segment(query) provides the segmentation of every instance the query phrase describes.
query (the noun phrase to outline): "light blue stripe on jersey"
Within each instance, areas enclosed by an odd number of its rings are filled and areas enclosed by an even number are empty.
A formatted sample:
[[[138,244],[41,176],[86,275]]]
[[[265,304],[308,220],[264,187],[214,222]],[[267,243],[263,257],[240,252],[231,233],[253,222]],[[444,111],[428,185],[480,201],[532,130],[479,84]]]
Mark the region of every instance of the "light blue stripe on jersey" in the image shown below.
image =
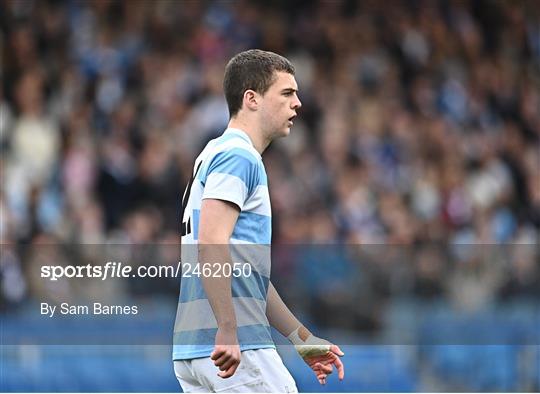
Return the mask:
[[[217,328],[203,329],[187,331],[181,331],[174,334],[173,360],[190,359],[201,357],[207,357],[213,350]],[[256,325],[242,326],[238,327],[237,332],[241,351],[252,349],[269,348],[276,348],[271,338],[271,331],[269,326],[258,324]]]
[[[196,209],[194,209],[193,211],[192,209],[193,228],[193,234],[194,240],[198,240],[199,223],[200,217],[200,210]]]
[[[263,244],[270,245],[271,241],[271,217],[249,212],[241,212],[233,232],[232,238],[239,240],[261,245]]]
[[[238,240],[260,245],[270,245],[271,241],[271,217],[249,212],[240,212],[237,222],[233,231],[232,238]],[[200,210],[193,210],[193,236],[195,240],[198,240],[198,235]]]
[[[251,194],[256,186],[268,184],[265,172],[258,160],[250,151],[242,147],[234,147],[218,153],[215,156],[203,164],[197,178],[204,186],[208,177],[212,173],[220,173],[235,176],[243,181],[248,191],[248,194]]]
[[[232,277],[231,282],[232,297],[250,297],[265,301],[269,285],[269,278],[262,275],[253,269],[250,276]],[[186,291],[180,291],[179,302],[184,303],[200,299],[206,299],[207,297],[202,284],[202,278],[191,274],[191,277],[182,278]]]

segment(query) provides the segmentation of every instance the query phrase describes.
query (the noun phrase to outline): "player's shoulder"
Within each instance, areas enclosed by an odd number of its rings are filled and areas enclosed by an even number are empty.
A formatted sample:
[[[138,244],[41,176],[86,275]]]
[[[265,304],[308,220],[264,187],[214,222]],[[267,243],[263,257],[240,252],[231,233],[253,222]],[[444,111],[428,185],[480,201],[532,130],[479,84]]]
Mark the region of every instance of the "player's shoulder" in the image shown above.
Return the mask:
[[[261,163],[262,161],[260,154],[254,148],[251,143],[242,136],[238,134],[230,132],[226,132],[214,140],[208,156],[213,157],[217,156],[229,160],[242,159],[255,165]]]
[[[244,180],[246,184],[255,185],[261,179],[265,179],[265,173],[261,158],[257,151],[253,147],[247,135],[227,132],[219,137],[209,142],[197,160],[202,164],[199,173],[198,178],[201,182],[205,183],[208,176],[213,173],[231,175]]]

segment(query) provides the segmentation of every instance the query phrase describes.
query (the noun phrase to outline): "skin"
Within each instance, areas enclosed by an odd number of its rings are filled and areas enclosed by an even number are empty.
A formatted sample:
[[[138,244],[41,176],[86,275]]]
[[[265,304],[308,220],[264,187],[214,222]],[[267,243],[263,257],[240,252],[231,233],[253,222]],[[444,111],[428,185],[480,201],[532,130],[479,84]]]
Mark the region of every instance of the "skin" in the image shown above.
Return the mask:
[[[308,357],[304,358],[304,360],[313,371],[318,380],[321,385],[325,385],[326,383],[327,376],[333,372],[333,367],[335,367],[338,372],[339,381],[344,379],[344,366],[339,357],[345,355],[337,345],[332,345],[329,352],[322,356]]]
[[[273,140],[289,135],[298,110],[302,105],[298,97],[298,87],[294,76],[285,72],[276,72],[274,81],[264,95],[249,89],[244,92],[242,106],[238,113],[230,120],[228,127],[243,130],[250,138],[256,150],[261,154]],[[210,357],[219,370],[218,376],[225,378],[233,376],[241,361],[241,354],[237,336],[237,324],[231,296],[231,277],[202,277],[204,287],[218,324],[214,350]],[[240,212],[239,207],[229,202],[215,199],[206,199],[202,201],[199,225],[199,253],[200,261],[231,262],[230,253],[227,247]],[[302,325],[285,305],[271,283],[267,301],[267,316],[270,324],[285,336],[290,335],[294,330]],[[304,358],[305,362],[314,372],[319,382],[325,385],[327,377],[336,367],[340,381],[344,378],[344,367],[338,356],[342,356],[343,352],[336,345],[332,345],[326,355]]]
[[[232,301],[231,286],[231,277],[224,276],[220,278],[211,276],[202,276],[202,283],[215,316],[218,326],[214,350],[210,357],[219,369],[218,376],[228,378],[234,374],[240,362],[240,350],[236,333],[237,325]],[[232,262],[228,248],[228,244],[240,212],[237,206],[229,202],[213,199],[203,199],[201,207],[201,214],[199,224],[199,258],[201,262],[215,262],[226,264]]]
[[[276,72],[274,82],[264,94],[260,94],[252,90],[247,90],[244,92],[242,108],[235,117],[230,120],[229,127],[241,129],[248,134],[256,150],[261,154],[274,139],[282,137],[288,136],[293,125],[294,119],[301,104],[297,94],[298,88],[296,81],[293,75],[283,72]]]
[[[305,341],[308,336],[312,335],[297,319],[284,303],[272,283],[270,283],[267,298],[267,307],[266,314],[271,325],[285,336],[289,336],[293,331],[300,327],[300,338]],[[311,369],[312,369],[321,385],[325,385],[327,376],[333,372],[333,365],[336,369],[340,380],[344,380],[344,366],[339,357],[345,355],[338,346],[331,344],[330,351],[323,355],[302,358]]]

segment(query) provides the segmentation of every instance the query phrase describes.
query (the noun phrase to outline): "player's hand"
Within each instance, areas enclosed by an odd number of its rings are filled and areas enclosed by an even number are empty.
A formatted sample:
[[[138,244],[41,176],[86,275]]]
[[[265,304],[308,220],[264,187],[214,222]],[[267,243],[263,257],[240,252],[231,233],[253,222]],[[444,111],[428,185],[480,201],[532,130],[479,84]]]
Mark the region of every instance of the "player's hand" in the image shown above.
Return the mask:
[[[320,384],[325,385],[327,376],[333,372],[333,366],[338,372],[338,376],[340,380],[344,380],[344,366],[340,358],[345,355],[338,346],[333,344],[326,340],[315,336],[310,332],[304,326],[300,326],[287,337],[293,344],[296,350],[308,365],[314,372]]]
[[[211,360],[213,360],[215,365],[219,368],[218,376],[225,379],[233,376],[240,363],[241,357],[240,348],[238,344],[236,329],[226,329],[218,328],[215,340],[215,345],[214,350],[210,356]]]
[[[324,354],[312,355],[308,355],[302,358],[314,372],[320,384],[325,386],[327,376],[333,372],[333,367],[335,367],[338,373],[338,378],[343,381],[344,377],[344,366],[340,358],[344,354],[337,345],[330,344],[329,350],[327,350]]]

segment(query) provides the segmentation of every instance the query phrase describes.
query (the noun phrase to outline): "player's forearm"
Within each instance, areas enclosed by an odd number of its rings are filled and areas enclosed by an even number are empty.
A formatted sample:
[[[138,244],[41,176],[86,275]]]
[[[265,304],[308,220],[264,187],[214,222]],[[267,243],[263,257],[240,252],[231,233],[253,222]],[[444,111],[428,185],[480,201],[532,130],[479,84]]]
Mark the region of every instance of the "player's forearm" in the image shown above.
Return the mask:
[[[219,328],[231,330],[236,330],[237,324],[235,312],[232,300],[231,281],[231,277],[223,275],[214,277],[213,272],[208,275],[202,275],[201,278],[203,286],[216,319]],[[218,269],[217,265],[231,264],[231,259],[228,245],[222,244],[204,244],[199,244],[199,264],[206,264],[213,269]]]
[[[280,333],[288,338],[302,358],[310,357],[325,356],[332,350],[331,343],[321,338],[315,336],[304,326],[300,322],[292,313],[284,303],[272,284],[270,283],[267,299],[267,316],[270,323],[273,327],[277,329]],[[340,357],[343,353],[338,348]]]
[[[266,314],[270,324],[283,335],[287,337],[294,331],[303,326],[302,323],[298,320],[282,300],[274,286],[270,282],[267,298],[267,305]]]

